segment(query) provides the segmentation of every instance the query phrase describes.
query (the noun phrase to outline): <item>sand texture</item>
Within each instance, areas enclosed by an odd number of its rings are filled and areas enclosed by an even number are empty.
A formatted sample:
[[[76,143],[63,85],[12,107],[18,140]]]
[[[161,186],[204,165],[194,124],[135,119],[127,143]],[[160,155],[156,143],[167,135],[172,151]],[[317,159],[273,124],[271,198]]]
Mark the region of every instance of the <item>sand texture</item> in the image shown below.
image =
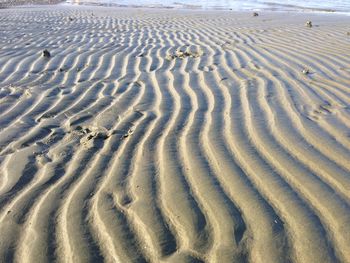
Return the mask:
[[[25,6],[32,5],[37,5],[56,4],[66,2],[63,0],[0,0],[0,9],[3,8],[9,8],[9,7],[25,5]]]
[[[350,262],[350,33],[350,16],[280,13],[263,13],[256,17],[251,14],[219,11],[136,9],[72,6],[58,6],[2,9],[0,15],[0,262],[202,262],[305,263]],[[312,21],[312,28],[305,26],[307,19]],[[49,51],[50,57],[42,56],[45,49]]]

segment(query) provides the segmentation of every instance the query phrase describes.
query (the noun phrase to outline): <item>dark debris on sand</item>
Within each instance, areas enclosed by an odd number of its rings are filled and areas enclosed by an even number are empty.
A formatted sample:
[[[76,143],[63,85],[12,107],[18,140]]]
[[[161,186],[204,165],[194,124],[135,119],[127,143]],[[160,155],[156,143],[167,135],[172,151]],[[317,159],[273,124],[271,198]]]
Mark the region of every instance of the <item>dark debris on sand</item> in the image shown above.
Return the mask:
[[[51,56],[50,52],[46,49],[45,50],[44,49],[42,53],[43,57],[48,58],[52,57]]]

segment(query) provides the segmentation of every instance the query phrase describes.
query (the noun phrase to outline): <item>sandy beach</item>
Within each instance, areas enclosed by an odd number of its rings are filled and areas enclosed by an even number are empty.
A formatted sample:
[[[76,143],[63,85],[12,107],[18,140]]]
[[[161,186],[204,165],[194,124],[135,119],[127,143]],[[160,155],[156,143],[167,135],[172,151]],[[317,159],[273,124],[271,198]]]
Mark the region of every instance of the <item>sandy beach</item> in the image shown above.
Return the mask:
[[[0,262],[202,262],[303,263],[350,262],[350,16],[334,14],[263,12],[256,16],[249,12],[96,7],[58,5],[0,9]],[[312,21],[312,27],[305,26],[307,21]]]

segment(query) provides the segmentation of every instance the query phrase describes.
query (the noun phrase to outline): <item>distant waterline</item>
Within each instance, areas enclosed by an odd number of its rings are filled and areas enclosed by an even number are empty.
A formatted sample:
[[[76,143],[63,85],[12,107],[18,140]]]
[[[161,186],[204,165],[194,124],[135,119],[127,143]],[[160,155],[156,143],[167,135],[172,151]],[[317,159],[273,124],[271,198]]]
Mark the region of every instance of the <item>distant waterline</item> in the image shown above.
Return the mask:
[[[290,11],[313,11],[336,12],[342,12],[346,13],[350,12],[350,0],[205,0],[153,0],[67,0],[68,3],[79,4],[91,4],[117,6],[142,6],[161,7],[184,8],[216,9],[248,10],[267,10]]]

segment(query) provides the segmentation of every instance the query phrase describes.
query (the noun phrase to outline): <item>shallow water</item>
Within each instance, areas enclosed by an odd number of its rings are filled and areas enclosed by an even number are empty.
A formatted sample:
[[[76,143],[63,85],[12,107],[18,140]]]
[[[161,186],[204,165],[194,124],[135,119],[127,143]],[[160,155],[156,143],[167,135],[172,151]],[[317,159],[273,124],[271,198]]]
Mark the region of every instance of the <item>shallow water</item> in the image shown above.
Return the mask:
[[[69,0],[66,2],[81,4],[89,3],[105,5],[139,6],[158,6],[163,7],[186,8],[222,9],[243,10],[268,10],[291,11],[319,11],[350,12],[350,0],[314,0],[310,1],[304,0],[234,0],[208,0],[204,1],[198,0]]]

